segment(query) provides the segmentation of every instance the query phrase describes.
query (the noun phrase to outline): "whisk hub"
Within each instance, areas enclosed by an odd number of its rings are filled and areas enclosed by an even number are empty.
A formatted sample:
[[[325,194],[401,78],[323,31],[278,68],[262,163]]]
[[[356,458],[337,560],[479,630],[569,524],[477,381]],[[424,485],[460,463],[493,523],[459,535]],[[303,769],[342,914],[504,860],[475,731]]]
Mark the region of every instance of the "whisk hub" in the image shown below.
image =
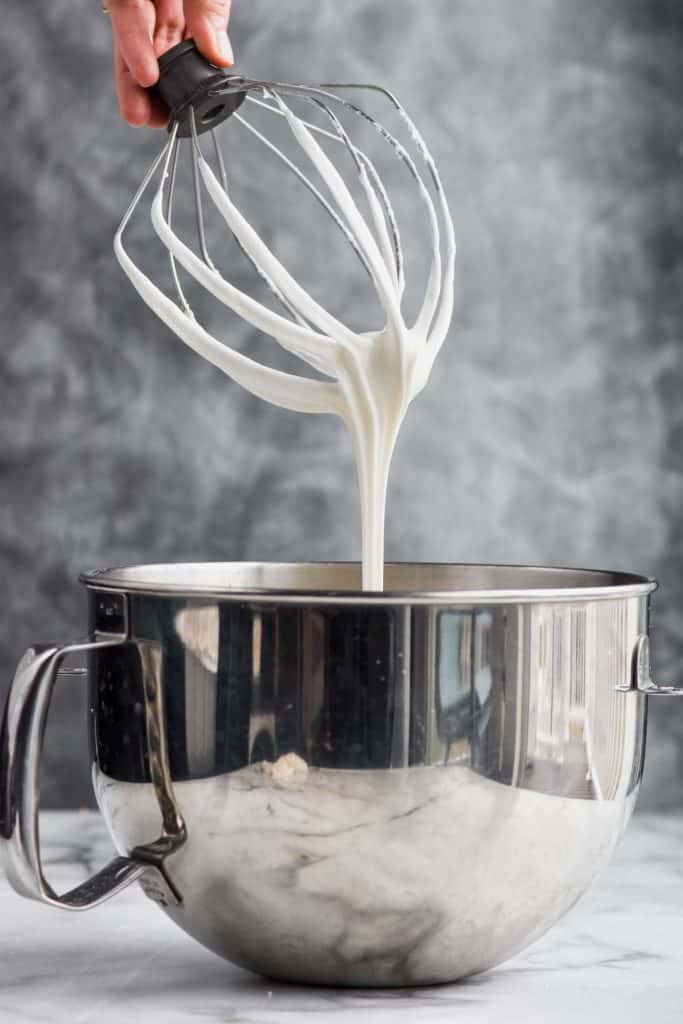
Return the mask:
[[[242,81],[239,75],[230,74],[210,64],[199,52],[193,40],[186,40],[171,48],[159,58],[159,82],[152,88],[170,110],[169,129],[177,122],[179,137],[190,137],[192,133],[191,114],[193,109],[197,135],[205,133],[223,122],[240,107],[246,95],[240,88]]]

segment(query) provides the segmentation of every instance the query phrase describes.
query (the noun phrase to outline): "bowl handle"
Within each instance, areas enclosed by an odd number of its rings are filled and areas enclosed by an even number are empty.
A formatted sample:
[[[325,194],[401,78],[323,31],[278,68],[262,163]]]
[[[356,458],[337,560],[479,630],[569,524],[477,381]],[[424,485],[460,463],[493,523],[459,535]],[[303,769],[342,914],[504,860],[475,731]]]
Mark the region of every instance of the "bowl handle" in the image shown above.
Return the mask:
[[[135,850],[136,857],[117,856],[105,867],[86,881],[63,895],[58,895],[44,877],[40,857],[38,815],[41,752],[48,706],[60,664],[67,655],[126,643],[126,635],[114,638],[80,642],[59,646],[37,646],[29,649],[19,663],[8,697],[0,733],[0,853],[9,880],[16,891],[25,896],[70,910],[83,910],[97,905],[120,891],[136,880],[140,880],[147,895],[165,905],[179,903],[179,898],[163,869],[162,840],[150,845],[148,860],[145,846]]]
[[[630,692],[635,691],[648,696],[671,696],[678,697],[683,696],[683,687],[671,686],[664,686],[656,684],[652,678],[650,655],[650,645],[648,635],[640,634],[637,639],[632,658],[632,667],[631,680],[623,684],[619,684],[616,689],[622,692]]]

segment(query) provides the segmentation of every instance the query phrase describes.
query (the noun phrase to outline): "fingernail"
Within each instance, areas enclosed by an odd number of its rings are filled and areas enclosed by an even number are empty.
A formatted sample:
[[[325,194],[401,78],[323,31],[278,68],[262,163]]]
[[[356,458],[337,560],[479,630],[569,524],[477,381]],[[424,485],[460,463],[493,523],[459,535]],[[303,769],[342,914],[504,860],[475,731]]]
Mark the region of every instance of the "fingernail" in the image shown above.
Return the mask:
[[[227,64],[234,65],[234,56],[231,44],[227,32],[221,31],[215,32],[215,40],[217,49],[223,61]]]

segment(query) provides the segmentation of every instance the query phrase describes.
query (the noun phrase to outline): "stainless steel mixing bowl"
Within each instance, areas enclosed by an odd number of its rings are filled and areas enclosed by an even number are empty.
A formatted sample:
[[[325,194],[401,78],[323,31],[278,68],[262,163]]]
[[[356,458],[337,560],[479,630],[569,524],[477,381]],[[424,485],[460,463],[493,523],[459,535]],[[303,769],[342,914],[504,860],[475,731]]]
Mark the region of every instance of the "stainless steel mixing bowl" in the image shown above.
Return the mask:
[[[357,564],[236,564],[137,566],[85,574],[90,613],[89,640],[74,645],[32,649],[18,667],[3,721],[0,816],[4,858],[12,885],[28,896],[77,910],[96,904],[136,879],[186,933],[229,960],[275,978],[335,985],[412,985],[448,981],[493,967],[533,941],[564,914],[608,860],[632,811],[642,774],[648,693],[676,692],[651,683],[647,640],[650,579],[636,575],[565,569],[464,565],[389,565],[384,593],[360,593]],[[107,868],[74,891],[58,897],[41,873],[37,820],[40,749],[49,696],[63,660],[74,651],[88,651],[94,790],[120,855]]]

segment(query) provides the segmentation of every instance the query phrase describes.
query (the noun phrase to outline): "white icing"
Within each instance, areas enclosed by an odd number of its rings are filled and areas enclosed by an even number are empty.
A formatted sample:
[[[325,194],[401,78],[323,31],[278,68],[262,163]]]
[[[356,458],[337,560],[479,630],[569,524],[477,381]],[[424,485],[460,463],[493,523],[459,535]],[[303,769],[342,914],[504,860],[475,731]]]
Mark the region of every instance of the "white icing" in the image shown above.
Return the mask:
[[[294,137],[322,181],[335,212],[347,230],[372,279],[386,319],[380,331],[355,332],[323,308],[292,277],[234,205],[208,163],[197,149],[198,166],[202,181],[217,210],[257,268],[296,313],[299,323],[277,314],[226,281],[212,264],[205,262],[175,234],[164,214],[165,190],[174,136],[157,159],[116,234],[115,249],[119,262],[143,300],[183,342],[258,397],[292,411],[339,414],[348,427],[353,444],[359,482],[362,532],[363,589],[383,589],[384,527],[388,473],[397,436],[409,405],[425,384],[449,327],[453,309],[454,235],[452,222],[435,166],[417,130],[397,104],[431,176],[445,230],[445,268],[442,264],[439,222],[433,200],[405,149],[393,142],[396,152],[408,164],[426,211],[431,234],[431,264],[424,296],[416,321],[408,326],[401,309],[403,282],[387,224],[384,189],[372,164],[352,143],[336,117],[332,120],[339,139],[355,159],[360,185],[369,207],[372,227],[361,213],[347,184],[303,120],[296,116],[278,94],[269,95],[289,124]],[[187,304],[177,305],[136,266],[122,245],[122,233],[143,190],[163,159],[165,167],[152,204],[152,223],[159,238],[177,263],[223,304],[331,380],[313,380],[263,366],[217,340],[197,322]]]

